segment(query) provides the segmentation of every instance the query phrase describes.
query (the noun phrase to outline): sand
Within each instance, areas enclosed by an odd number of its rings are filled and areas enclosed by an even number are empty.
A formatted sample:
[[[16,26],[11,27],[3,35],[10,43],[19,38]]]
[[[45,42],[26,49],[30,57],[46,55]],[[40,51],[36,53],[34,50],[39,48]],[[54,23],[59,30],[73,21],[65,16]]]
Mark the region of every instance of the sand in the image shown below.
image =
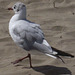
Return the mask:
[[[45,37],[49,44],[54,47],[61,50],[72,54],[75,55],[75,0],[4,0],[0,0],[0,75],[75,75],[75,58],[69,58],[63,57],[65,64],[60,61],[61,60],[55,59],[54,59],[45,55],[41,54],[36,54],[36,52],[35,51],[32,55],[32,60],[33,68],[29,68],[29,64],[28,59],[26,59],[16,65],[11,64],[11,62],[19,58],[23,57],[27,55],[27,53],[26,51],[22,49],[17,46],[16,45],[11,38],[9,34],[8,25],[9,25],[9,21],[12,16],[15,13],[12,11],[8,11],[7,8],[12,6],[15,2],[20,1],[25,3],[27,8],[27,19],[33,22],[40,24],[42,29],[45,34]],[[53,2],[55,1],[55,7],[54,9]]]

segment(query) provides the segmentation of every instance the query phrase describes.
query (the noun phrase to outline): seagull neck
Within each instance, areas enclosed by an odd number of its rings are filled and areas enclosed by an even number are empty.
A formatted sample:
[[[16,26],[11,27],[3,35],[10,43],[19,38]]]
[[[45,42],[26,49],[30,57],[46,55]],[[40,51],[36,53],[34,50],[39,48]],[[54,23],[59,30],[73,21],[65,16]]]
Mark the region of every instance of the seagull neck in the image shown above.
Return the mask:
[[[24,9],[22,12],[21,10],[18,14],[18,20],[21,20],[26,19],[26,11]]]
[[[15,15],[11,18],[10,23],[13,23],[19,20],[25,20],[26,18],[26,13],[22,12],[18,12],[20,13],[15,13]]]

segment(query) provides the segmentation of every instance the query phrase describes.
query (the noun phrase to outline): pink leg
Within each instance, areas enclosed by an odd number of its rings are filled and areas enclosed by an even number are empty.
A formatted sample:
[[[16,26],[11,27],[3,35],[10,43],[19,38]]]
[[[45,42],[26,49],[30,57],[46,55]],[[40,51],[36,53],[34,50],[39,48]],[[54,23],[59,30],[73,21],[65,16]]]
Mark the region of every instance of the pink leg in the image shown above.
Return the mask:
[[[30,66],[32,68],[31,58],[31,54],[28,54],[28,55],[24,57],[13,62],[10,63],[16,64],[20,62],[26,58],[29,58]]]

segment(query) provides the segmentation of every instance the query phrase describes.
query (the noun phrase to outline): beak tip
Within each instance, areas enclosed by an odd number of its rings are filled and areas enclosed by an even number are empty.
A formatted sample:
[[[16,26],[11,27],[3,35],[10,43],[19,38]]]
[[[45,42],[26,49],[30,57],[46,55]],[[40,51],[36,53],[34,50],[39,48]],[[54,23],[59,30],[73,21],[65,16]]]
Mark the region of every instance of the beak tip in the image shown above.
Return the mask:
[[[8,8],[8,10],[14,10],[12,8]]]

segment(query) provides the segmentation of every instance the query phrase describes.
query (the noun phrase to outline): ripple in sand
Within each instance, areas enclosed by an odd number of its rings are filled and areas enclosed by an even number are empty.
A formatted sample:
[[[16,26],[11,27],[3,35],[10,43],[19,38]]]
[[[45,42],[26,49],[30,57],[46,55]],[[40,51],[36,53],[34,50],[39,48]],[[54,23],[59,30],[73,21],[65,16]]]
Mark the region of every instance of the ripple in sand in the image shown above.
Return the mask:
[[[66,27],[64,26],[54,26],[50,29],[53,31],[65,31],[66,29]]]
[[[73,32],[68,32],[65,34],[75,37],[75,31],[71,31]]]

